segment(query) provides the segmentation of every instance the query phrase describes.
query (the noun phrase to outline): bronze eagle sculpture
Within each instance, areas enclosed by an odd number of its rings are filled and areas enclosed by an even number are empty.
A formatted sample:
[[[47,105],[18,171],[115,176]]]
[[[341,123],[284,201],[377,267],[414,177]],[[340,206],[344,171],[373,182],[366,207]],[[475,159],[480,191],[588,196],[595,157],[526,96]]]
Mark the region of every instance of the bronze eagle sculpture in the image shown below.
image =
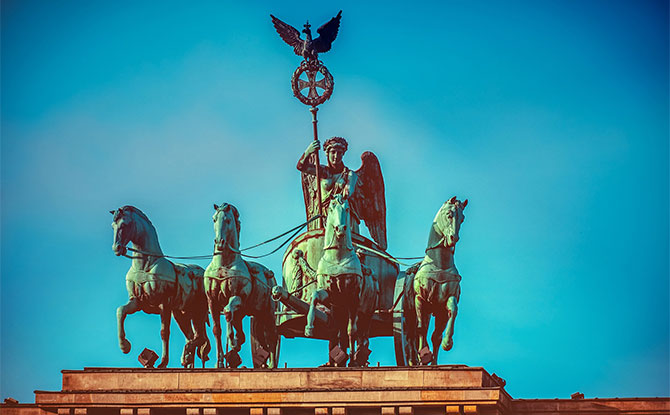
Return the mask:
[[[329,51],[333,42],[337,36],[340,24],[342,10],[337,15],[317,29],[320,36],[313,40],[309,22],[305,24],[302,33],[305,33],[305,39],[301,39],[301,34],[297,29],[272,15],[271,16],[273,24],[281,38],[289,45],[293,47],[296,54],[303,57],[307,61],[318,60],[318,54]]]

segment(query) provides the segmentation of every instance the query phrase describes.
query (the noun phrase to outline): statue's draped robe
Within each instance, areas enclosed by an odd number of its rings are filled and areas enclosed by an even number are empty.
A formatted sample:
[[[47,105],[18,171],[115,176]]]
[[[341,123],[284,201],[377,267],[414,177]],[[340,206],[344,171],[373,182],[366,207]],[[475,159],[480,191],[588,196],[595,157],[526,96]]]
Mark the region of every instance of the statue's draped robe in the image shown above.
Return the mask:
[[[321,212],[326,212],[330,202],[335,195],[340,194],[344,196],[344,190],[350,186],[350,181],[355,180],[354,193],[348,195],[351,210],[350,221],[352,232],[358,234],[360,221],[364,220],[372,237],[383,250],[387,249],[386,222],[385,187],[378,159],[373,153],[366,151],[361,155],[362,165],[360,169],[353,171],[345,166],[340,173],[333,174],[329,173],[326,166],[320,166],[322,197],[322,207]],[[312,171],[307,171],[299,167],[302,173],[302,184],[307,220],[319,214],[316,178]],[[309,224],[308,230],[316,229],[320,226],[318,221],[314,221]],[[298,165],[309,166],[309,160],[301,158]]]

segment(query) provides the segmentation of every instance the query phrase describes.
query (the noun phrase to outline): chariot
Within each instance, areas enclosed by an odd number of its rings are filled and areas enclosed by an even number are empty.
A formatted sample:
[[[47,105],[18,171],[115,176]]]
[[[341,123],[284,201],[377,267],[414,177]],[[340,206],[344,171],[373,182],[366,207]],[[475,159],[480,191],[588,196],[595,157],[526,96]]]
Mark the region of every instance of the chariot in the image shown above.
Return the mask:
[[[282,284],[276,297],[282,304],[276,314],[277,331],[279,335],[287,338],[304,337],[304,330],[310,305],[309,301],[316,289],[315,270],[323,252],[324,242],[324,229],[312,229],[296,237],[286,250],[282,262]],[[399,264],[373,241],[361,235],[353,234],[352,238],[355,246],[362,252],[362,265],[371,271],[379,290],[378,297],[370,327],[369,337],[393,336],[394,340],[396,363],[402,366],[409,364],[406,349],[409,341],[407,334],[408,329],[401,299],[405,281],[405,272],[399,270]],[[331,337],[332,323],[332,315],[328,308],[320,307],[317,312],[314,338],[327,340]]]

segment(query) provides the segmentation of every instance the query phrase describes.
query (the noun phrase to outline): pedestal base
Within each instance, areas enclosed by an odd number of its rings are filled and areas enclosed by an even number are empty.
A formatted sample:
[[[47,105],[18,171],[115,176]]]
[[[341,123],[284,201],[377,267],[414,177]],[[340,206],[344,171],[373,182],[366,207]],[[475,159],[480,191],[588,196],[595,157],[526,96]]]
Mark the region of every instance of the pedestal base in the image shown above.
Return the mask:
[[[141,369],[91,368],[63,371],[63,386],[61,391],[36,391],[35,404],[0,404],[1,415],[153,415],[157,414],[178,415],[363,415],[372,414],[395,415],[518,415],[618,414],[670,414],[670,398],[513,400],[504,389],[504,381],[487,373],[483,368],[460,366],[435,366],[428,367],[260,369]]]

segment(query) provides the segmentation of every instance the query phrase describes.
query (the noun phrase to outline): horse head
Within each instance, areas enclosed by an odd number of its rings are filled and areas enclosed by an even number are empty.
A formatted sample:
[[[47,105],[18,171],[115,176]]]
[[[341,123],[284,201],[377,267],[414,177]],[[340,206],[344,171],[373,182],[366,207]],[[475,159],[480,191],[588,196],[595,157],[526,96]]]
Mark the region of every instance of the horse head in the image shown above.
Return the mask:
[[[465,218],[463,211],[468,204],[468,200],[461,202],[454,196],[443,204],[436,216],[433,223],[434,228],[441,237],[441,241],[440,245],[445,244],[442,246],[449,248],[455,246],[459,239],[460,227]]]
[[[329,205],[327,213],[325,236],[326,245],[323,249],[330,249],[337,248],[343,238],[345,245],[348,250],[353,250],[353,246],[351,238],[351,230],[349,227],[349,222],[350,208],[348,200],[338,194],[333,197]]]
[[[214,205],[215,212],[213,216],[215,239],[215,252],[221,252],[227,249],[232,248],[237,249],[239,246],[240,223],[238,210],[232,205],[227,203],[225,203],[219,206],[215,204]]]
[[[112,248],[116,256],[126,255],[127,250],[126,246],[133,238],[135,234],[135,223],[132,216],[132,210],[128,205],[115,210],[111,210],[110,212],[113,216],[113,220],[112,225],[114,233],[114,236]]]

